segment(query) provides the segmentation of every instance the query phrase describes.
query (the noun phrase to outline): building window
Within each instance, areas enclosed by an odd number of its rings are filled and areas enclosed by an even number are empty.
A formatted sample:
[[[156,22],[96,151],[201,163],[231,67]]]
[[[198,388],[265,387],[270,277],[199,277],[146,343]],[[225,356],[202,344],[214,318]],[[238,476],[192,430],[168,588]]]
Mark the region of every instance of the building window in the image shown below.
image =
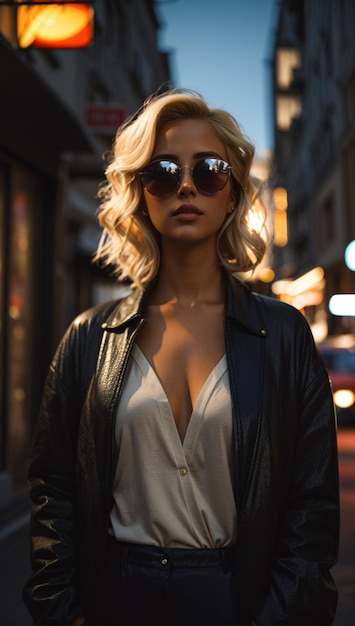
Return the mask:
[[[347,83],[345,89],[345,108],[346,122],[348,126],[355,126],[355,73],[353,73],[351,77]]]
[[[301,103],[299,97],[295,95],[278,95],[276,98],[276,123],[278,130],[285,131],[289,129],[294,118],[297,118],[301,113]]]
[[[276,125],[278,130],[285,131],[289,129],[294,118],[299,117],[302,111],[300,94],[299,93],[299,86],[296,85],[295,79],[301,67],[301,58],[300,51],[294,47],[281,47],[276,49],[275,66],[276,98]]]
[[[31,229],[31,217],[34,213],[35,201],[35,178],[23,168],[15,167],[13,173],[13,188],[10,204],[8,273],[8,285],[6,303],[7,311],[6,366],[7,370],[6,383],[7,457],[7,465],[13,479],[15,487],[22,484],[27,472],[29,437],[29,418],[31,398],[31,363],[33,363],[31,341],[33,320],[32,307],[33,302],[31,284],[31,261],[33,257]]]
[[[349,143],[349,144],[344,152],[344,165],[345,187],[345,200],[346,222],[346,228],[348,229],[349,239],[353,238],[355,231],[355,182],[354,178],[355,166],[355,139]]]
[[[301,64],[301,58],[299,50],[295,48],[278,48],[276,52],[276,82],[278,89],[286,90],[289,89],[294,77],[294,70],[300,68]]]
[[[5,360],[5,290],[6,286],[5,275],[5,257],[6,235],[6,222],[5,217],[6,195],[6,180],[4,172],[0,170],[0,370],[1,374],[0,379],[0,472],[6,468],[5,453],[6,425],[5,411],[4,388]]]
[[[319,233],[319,237],[320,251],[323,252],[333,243],[336,238],[336,222],[335,199],[333,195],[329,195],[323,203],[320,208]]]

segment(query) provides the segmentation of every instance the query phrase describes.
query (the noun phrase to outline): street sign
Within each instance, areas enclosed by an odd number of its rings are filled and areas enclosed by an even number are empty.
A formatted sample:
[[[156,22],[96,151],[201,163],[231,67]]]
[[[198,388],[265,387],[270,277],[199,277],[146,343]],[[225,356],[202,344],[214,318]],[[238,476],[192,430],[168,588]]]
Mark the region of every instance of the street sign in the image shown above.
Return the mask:
[[[126,109],[121,104],[107,103],[90,103],[86,108],[86,113],[85,120],[88,127],[97,132],[102,131],[111,132],[117,129],[124,121],[127,115]]]

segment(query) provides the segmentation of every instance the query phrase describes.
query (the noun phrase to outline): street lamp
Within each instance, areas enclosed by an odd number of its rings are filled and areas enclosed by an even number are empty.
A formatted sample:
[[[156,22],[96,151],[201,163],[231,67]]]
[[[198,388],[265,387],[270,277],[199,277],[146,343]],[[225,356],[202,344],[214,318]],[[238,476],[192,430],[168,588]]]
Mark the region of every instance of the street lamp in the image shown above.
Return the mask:
[[[351,271],[355,271],[355,240],[352,240],[347,246],[345,250],[344,259],[345,257],[345,262],[347,266]]]
[[[355,316],[355,294],[334,294],[329,301],[329,309],[332,314],[338,316]]]
[[[345,294],[334,294],[329,301],[329,311],[336,316],[346,316],[355,317],[355,294],[351,293]],[[355,271],[355,240],[352,240],[346,248],[344,256],[346,265],[351,271]]]

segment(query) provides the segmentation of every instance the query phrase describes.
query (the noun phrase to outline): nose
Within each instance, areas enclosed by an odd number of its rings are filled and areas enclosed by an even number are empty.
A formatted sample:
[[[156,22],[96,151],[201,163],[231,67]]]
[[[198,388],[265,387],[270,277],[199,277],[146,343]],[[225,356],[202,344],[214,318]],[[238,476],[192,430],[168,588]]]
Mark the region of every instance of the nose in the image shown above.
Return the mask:
[[[186,193],[191,193],[189,192],[196,193],[196,188],[193,179],[192,175],[193,169],[189,166],[182,166],[181,171],[179,185],[177,190],[177,194],[180,195]]]

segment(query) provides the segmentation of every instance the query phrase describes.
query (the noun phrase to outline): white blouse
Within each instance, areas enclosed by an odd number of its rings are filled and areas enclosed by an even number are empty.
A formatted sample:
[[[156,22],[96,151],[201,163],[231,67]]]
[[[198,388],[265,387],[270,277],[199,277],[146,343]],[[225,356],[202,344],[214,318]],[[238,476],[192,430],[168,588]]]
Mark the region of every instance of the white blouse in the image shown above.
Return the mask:
[[[211,373],[205,383],[194,406],[183,443],[181,441],[167,397],[156,373],[136,344],[134,345],[116,418],[115,434],[118,451],[118,460],[113,487],[114,504],[111,513],[111,532],[120,541],[168,547],[197,548],[228,547],[236,542],[236,507],[233,493],[232,474],[233,443],[231,401],[226,360],[225,355]]]

